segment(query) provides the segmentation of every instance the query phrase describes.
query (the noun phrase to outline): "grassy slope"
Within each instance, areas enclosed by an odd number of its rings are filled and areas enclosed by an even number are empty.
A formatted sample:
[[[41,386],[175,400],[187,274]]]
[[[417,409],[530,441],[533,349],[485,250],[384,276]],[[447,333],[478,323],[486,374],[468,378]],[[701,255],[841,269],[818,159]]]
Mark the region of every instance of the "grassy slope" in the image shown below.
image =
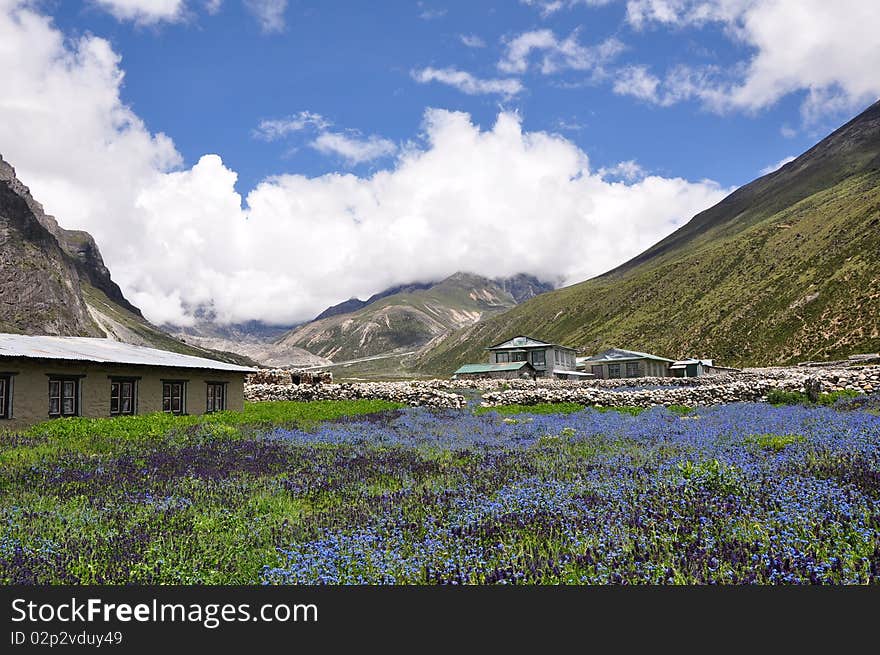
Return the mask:
[[[484,360],[483,347],[514,334],[530,334],[594,352],[613,345],[672,356],[696,355],[716,358],[728,365],[783,363],[880,349],[880,172],[871,170],[845,179],[777,212],[778,199],[737,214],[737,230],[725,222],[692,238],[686,251],[677,246],[605,276],[543,295],[502,314],[439,341],[417,361],[418,369],[446,374],[463,362]]]

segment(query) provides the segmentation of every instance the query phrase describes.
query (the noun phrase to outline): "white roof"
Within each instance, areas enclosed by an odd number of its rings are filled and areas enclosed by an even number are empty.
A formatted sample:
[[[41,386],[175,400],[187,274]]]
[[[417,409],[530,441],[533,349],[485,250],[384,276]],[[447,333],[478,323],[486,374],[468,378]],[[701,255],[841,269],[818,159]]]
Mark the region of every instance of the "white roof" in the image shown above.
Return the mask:
[[[13,334],[0,334],[0,357],[44,359],[181,368],[186,368],[253,373],[254,369],[211,359],[180,354],[158,349],[128,344],[103,338],[43,336],[29,336]]]

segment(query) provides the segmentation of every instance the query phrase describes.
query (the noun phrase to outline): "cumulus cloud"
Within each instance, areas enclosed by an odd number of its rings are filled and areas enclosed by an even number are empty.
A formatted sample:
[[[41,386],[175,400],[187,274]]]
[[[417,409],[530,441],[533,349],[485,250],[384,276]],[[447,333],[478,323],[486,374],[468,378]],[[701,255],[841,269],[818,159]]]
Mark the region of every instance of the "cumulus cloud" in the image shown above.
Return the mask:
[[[365,138],[355,133],[323,132],[311,143],[312,147],[325,154],[334,154],[341,157],[350,164],[357,164],[378,159],[392,155],[398,150],[395,143],[387,139],[375,135]]]
[[[598,69],[622,52],[625,48],[624,44],[613,36],[596,45],[586,46],[579,43],[577,30],[563,39],[558,39],[551,29],[540,29],[520,34],[506,42],[506,54],[497,64],[499,70],[511,74],[521,74],[527,71],[531,63],[530,59],[533,53],[540,53],[540,71],[545,74],[550,74],[567,69],[583,71],[593,69]]]
[[[788,156],[773,164],[767,166],[760,170],[760,175],[766,175],[775,171],[781,168],[785,165],[795,160],[797,156]]]
[[[107,11],[120,20],[130,20],[142,24],[153,24],[161,22],[172,22],[182,19],[186,6],[186,0],[90,0],[93,4]]]
[[[717,111],[737,110],[756,111],[772,105],[788,94],[799,92],[807,94],[802,106],[803,119],[809,124],[827,114],[851,111],[876,99],[880,94],[880,40],[876,35],[880,22],[880,3],[860,0],[842,0],[830,3],[825,0],[628,0],[627,21],[638,30],[657,24],[678,28],[703,26],[709,23],[721,24],[729,38],[748,47],[753,53],[727,76],[702,69],[681,67],[663,83],[669,90],[656,96],[666,104],[690,98],[698,98],[710,109]]]
[[[267,33],[276,33],[283,32],[286,26],[285,13],[287,6],[287,0],[244,0],[244,6],[254,15],[263,32]]]
[[[520,93],[523,89],[523,85],[518,79],[512,78],[499,79],[495,78],[486,79],[477,77],[468,72],[459,70],[451,67],[439,69],[429,67],[412,71],[411,76],[419,83],[437,82],[451,86],[469,95],[480,95],[484,94],[499,95],[510,97]]]
[[[4,71],[4,93],[0,99],[0,143],[22,179],[65,227],[89,230],[97,239],[108,265],[125,292],[154,322],[188,324],[196,307],[211,307],[222,321],[258,319],[282,324],[307,319],[343,298],[366,295],[402,282],[438,279],[462,269],[496,277],[524,272],[572,283],[608,269],[643,250],[728,193],[712,182],[645,176],[633,181],[613,181],[592,170],[586,153],[560,135],[525,131],[517,115],[501,111],[493,125],[481,128],[465,113],[431,109],[424,114],[424,141],[404,149],[388,167],[366,176],[335,173],[314,177],[291,174],[266,178],[243,198],[235,190],[237,174],[216,155],[207,154],[186,168],[168,136],[152,133],[118,97],[122,76],[119,59],[107,42],[92,35],[70,40],[29,5],[0,0],[0,66]]]

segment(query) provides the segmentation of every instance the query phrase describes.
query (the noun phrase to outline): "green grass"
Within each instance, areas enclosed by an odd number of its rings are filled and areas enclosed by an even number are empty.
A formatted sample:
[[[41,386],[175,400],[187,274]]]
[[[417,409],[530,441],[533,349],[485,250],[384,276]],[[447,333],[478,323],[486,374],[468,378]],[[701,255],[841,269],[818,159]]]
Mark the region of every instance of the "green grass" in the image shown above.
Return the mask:
[[[794,405],[798,404],[807,405],[813,404],[807,394],[801,392],[773,389],[767,395],[767,402],[776,406],[785,405]],[[819,394],[816,405],[830,406],[841,399],[858,397],[861,393],[851,390],[840,390],[842,391],[828,392]]]
[[[762,434],[758,435],[751,435],[743,441],[748,444],[754,444],[759,448],[767,451],[782,452],[787,447],[795,444],[804,442],[806,438],[801,435],[789,434],[784,435],[768,434]]]
[[[243,433],[275,426],[310,428],[322,421],[403,408],[401,404],[378,400],[307,401],[282,401],[246,403],[243,412],[228,411],[196,416],[178,416],[164,413],[108,418],[67,418],[43,422],[26,430],[19,438],[25,444],[0,452],[0,464],[27,466],[67,452],[102,454],[124,452],[153,445],[172,443],[180,445],[210,439],[239,439]]]

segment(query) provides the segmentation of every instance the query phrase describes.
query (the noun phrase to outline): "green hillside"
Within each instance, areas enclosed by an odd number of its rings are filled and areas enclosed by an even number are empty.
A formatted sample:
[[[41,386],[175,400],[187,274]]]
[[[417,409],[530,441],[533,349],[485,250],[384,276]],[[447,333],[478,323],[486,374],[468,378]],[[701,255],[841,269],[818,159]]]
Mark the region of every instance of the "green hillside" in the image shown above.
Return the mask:
[[[780,364],[880,350],[880,106],[879,102],[793,162],[739,190],[633,260],[600,277],[537,297],[500,315],[435,340],[411,364],[417,370],[446,375],[463,362],[485,360],[484,347],[519,333],[572,346],[588,354],[613,346],[667,355],[713,357],[728,365]]]

